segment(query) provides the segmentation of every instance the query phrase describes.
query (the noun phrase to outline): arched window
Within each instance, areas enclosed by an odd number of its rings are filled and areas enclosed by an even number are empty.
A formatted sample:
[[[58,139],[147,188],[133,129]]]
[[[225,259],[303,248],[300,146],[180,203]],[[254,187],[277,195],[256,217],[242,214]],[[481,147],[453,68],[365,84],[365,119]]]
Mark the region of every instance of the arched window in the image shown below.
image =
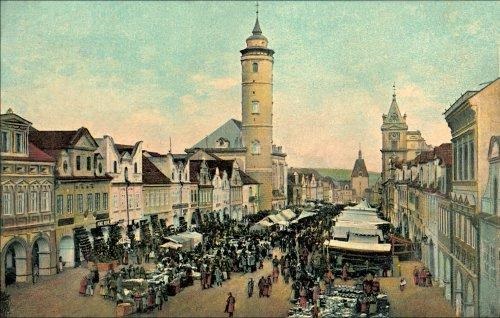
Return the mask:
[[[252,101],[252,113],[255,114],[260,112],[260,105],[259,101]]]
[[[117,173],[117,161],[114,161],[113,164],[113,172],[116,173]]]
[[[125,167],[124,171],[124,175],[126,182],[128,179],[128,167]]]
[[[260,154],[261,149],[260,144],[260,142],[256,140],[252,142],[252,154]]]
[[[137,163],[134,163],[134,173],[138,173],[138,168]]]
[[[253,69],[253,72],[258,72],[258,63],[254,62],[252,65]]]

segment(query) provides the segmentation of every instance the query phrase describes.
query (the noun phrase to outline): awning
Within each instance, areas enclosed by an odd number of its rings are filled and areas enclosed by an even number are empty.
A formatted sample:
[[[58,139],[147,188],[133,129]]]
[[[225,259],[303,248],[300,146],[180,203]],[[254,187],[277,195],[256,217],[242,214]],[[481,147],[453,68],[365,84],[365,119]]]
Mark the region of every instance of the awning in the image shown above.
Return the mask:
[[[285,209],[287,210],[282,210],[279,214],[282,216],[288,221],[296,217],[296,214],[290,209]]]
[[[190,240],[191,240],[192,247],[197,246],[197,245],[202,243],[203,239],[203,235],[201,233],[195,232],[182,232],[184,233],[179,233],[178,235],[186,238]]]
[[[309,217],[316,215],[316,213],[308,211],[302,211],[302,212],[299,216],[295,221],[296,221]]]
[[[268,218],[271,221],[276,224],[284,225],[288,225],[288,221],[282,216],[280,214],[277,214],[273,215],[269,215]]]
[[[391,248],[391,244],[386,244],[370,243],[346,241],[332,240],[328,240],[324,242],[325,246],[336,249],[352,251],[363,252],[372,252],[381,253],[390,252]]]
[[[257,224],[258,224],[264,227],[270,227],[274,224],[270,222],[269,222],[267,218],[267,217],[263,219],[256,223]]]
[[[183,245],[181,244],[176,243],[172,242],[167,242],[159,246],[162,248],[178,249],[183,247]]]

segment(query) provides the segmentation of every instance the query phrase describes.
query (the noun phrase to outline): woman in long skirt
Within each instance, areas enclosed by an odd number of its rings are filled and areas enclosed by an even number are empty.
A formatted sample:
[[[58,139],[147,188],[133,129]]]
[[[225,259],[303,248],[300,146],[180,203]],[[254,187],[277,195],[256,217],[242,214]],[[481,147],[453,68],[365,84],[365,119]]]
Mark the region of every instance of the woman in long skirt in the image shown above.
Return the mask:
[[[87,276],[83,276],[80,282],[80,287],[79,292],[80,294],[85,296],[86,295],[87,285],[88,279],[87,281]]]
[[[307,294],[306,290],[304,286],[302,286],[300,287],[299,296],[299,303],[302,308],[306,308],[307,304]]]

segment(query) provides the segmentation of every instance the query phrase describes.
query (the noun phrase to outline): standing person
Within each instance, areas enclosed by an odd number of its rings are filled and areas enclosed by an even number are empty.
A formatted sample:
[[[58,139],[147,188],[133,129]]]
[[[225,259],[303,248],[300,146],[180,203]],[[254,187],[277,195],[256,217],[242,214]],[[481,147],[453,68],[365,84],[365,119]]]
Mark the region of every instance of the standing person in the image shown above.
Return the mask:
[[[316,282],[313,288],[313,304],[316,305],[320,295],[321,290],[318,282]]]
[[[160,288],[157,288],[155,298],[155,303],[158,310],[159,311],[163,310],[162,309],[163,301],[162,293]]]
[[[233,317],[233,315],[235,308],[235,297],[231,295],[233,294],[230,292],[228,293],[228,297],[226,301],[225,313],[228,313],[228,317]]]
[[[253,278],[250,278],[250,279],[247,284],[247,291],[249,299],[251,296],[252,298],[254,286],[254,282]]]
[[[86,296],[87,284],[88,280],[86,275],[84,275],[81,280],[80,283],[80,287],[79,291],[80,295]]]
[[[263,276],[259,279],[258,283],[259,293],[259,298],[264,296],[264,287],[265,281],[264,283],[264,278]]]
[[[302,308],[306,308],[307,302],[307,292],[304,286],[303,285],[300,287],[299,296],[299,303]]]
[[[216,267],[215,272],[215,278],[216,284],[217,286],[221,286],[222,284],[222,273],[220,269],[218,268],[220,267]]]
[[[311,310],[312,316],[312,318],[318,318],[319,316],[319,309],[317,304],[315,302]]]
[[[334,281],[334,276],[332,272],[329,267],[329,269],[325,274],[325,283],[327,287],[327,293],[329,294],[333,293],[332,292]]]
[[[348,269],[347,264],[344,264],[343,268],[342,266],[342,279],[345,281],[347,281],[348,275]]]
[[[38,264],[34,264],[32,275],[32,278],[33,284],[37,283],[39,276],[39,269]]]
[[[93,278],[93,274],[91,273],[90,272],[87,276],[87,286],[85,294],[89,296],[93,296],[93,284],[92,280]]]
[[[400,291],[404,291],[405,287],[407,283],[405,279],[406,278],[401,278],[400,283]]]
[[[62,256],[59,256],[58,263],[58,271],[60,274],[63,270],[63,265]]]
[[[417,285],[418,285],[418,281],[419,273],[416,265],[413,270],[413,276],[414,284]]]

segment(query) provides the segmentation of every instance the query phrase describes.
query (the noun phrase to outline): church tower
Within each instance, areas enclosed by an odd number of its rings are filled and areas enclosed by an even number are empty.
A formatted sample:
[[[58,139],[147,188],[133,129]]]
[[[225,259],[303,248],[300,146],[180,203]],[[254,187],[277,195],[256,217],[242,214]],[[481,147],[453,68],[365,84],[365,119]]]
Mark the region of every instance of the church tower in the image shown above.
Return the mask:
[[[382,155],[382,182],[386,181],[390,176],[391,160],[397,159],[400,160],[406,160],[407,152],[407,139],[408,127],[406,123],[406,113],[403,117],[401,114],[396,100],[395,85],[393,85],[393,95],[392,102],[390,106],[388,114],[382,115],[383,123],[381,127],[382,137],[382,147],[381,151]]]
[[[262,33],[259,23],[257,10],[257,18],[251,35],[246,40],[246,48],[241,50],[242,82],[242,141],[246,149],[246,171],[249,175],[260,183],[259,206],[261,210],[271,210],[273,196],[272,189],[273,182],[272,167],[272,133],[273,127],[272,123],[273,91],[273,57],[274,51],[268,47],[268,40]]]

